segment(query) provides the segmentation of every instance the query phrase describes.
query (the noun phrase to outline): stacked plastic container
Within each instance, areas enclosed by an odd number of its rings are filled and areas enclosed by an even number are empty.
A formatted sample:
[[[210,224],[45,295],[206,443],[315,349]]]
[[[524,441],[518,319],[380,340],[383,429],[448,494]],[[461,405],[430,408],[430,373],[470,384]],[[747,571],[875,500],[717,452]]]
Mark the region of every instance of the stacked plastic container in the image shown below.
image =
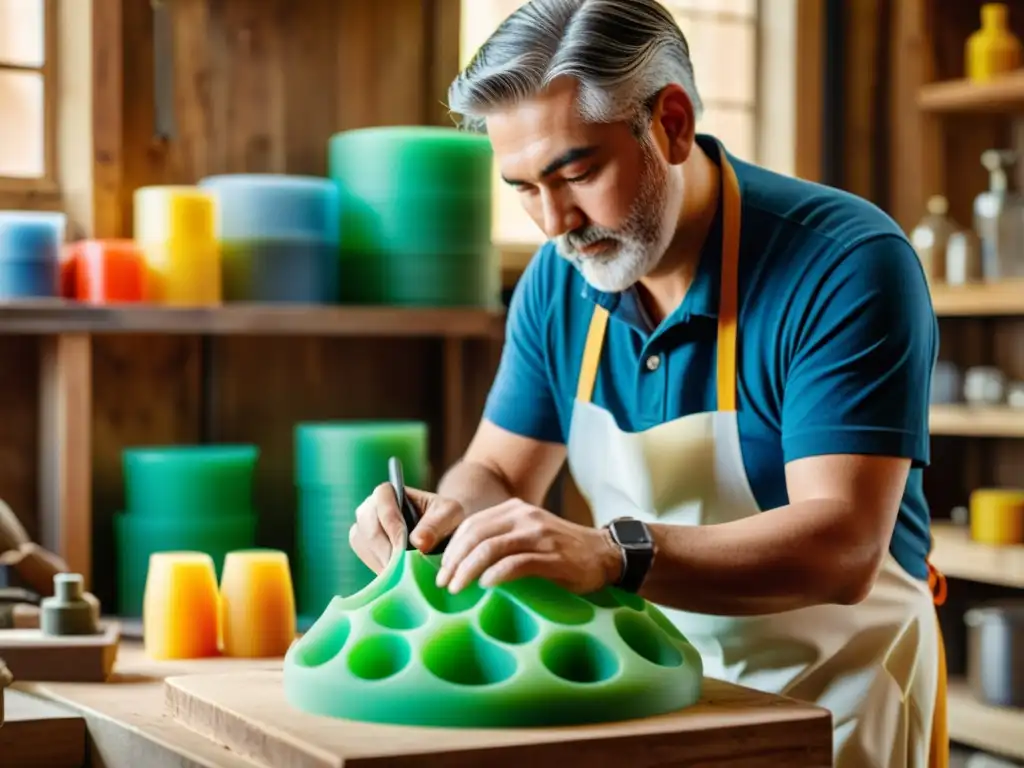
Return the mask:
[[[338,183],[341,197],[341,247],[342,301],[347,303],[440,306],[496,306],[500,301],[500,263],[491,242],[492,204],[492,152],[488,138],[451,129],[413,126],[360,129],[336,134],[329,141],[329,175]]]
[[[123,451],[126,511],[115,516],[115,533],[118,556],[118,577],[119,615],[140,616],[150,554],[171,551],[205,552],[213,558],[218,578],[227,552],[255,547],[257,516],[253,501],[254,476],[259,453],[257,447],[246,445],[213,445],[134,448]]]
[[[200,187],[215,197],[217,204],[216,224],[222,259],[224,299],[228,301],[272,303],[276,302],[326,304],[337,303],[339,296],[339,233],[340,213],[337,186],[326,178],[262,174],[239,174],[210,177],[200,181]]]
[[[66,297],[93,304],[129,303],[142,301],[145,294],[145,260],[142,252],[133,240],[86,240],[73,243],[66,248],[62,268],[62,294]]]
[[[215,204],[212,196],[199,188],[190,186],[155,186],[136,189],[134,196],[134,239],[142,250],[146,265],[146,300],[153,303],[175,306],[206,306],[219,304],[221,300],[221,274],[220,255],[215,232]]]
[[[0,211],[0,300],[60,297],[60,279],[61,257],[66,228],[66,215],[59,213]]]
[[[374,575],[353,552],[349,544],[349,530],[354,523],[357,507],[372,494],[376,486],[388,479],[388,460],[393,455],[402,460],[406,485],[423,488],[428,480],[428,432],[425,423],[401,421],[350,421],[301,424],[296,427],[296,480],[299,504],[296,525],[296,589],[299,615],[307,620],[317,618],[335,595],[348,596],[372,581]]]

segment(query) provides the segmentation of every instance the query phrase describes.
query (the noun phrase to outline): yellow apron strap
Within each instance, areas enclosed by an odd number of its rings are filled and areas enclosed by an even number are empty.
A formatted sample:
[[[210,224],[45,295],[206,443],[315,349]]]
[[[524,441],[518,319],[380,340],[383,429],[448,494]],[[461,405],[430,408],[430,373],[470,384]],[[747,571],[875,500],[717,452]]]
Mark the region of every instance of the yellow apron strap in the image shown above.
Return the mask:
[[[723,191],[723,220],[717,355],[717,394],[719,411],[737,411],[737,394],[736,377],[738,303],[738,276],[741,223],[741,196],[737,177],[726,155],[724,148],[720,148]]]
[[[606,308],[597,305],[594,310],[589,328],[580,369],[578,381],[577,400],[584,402],[591,402],[596,381],[609,314]]]
[[[720,147],[723,190],[723,231],[718,328],[717,379],[718,411],[733,411],[737,410],[736,373],[738,301],[738,276],[741,217],[741,197],[738,180],[724,149]],[[605,307],[595,306],[586,341],[578,379],[577,400],[588,403],[592,400],[609,314]]]

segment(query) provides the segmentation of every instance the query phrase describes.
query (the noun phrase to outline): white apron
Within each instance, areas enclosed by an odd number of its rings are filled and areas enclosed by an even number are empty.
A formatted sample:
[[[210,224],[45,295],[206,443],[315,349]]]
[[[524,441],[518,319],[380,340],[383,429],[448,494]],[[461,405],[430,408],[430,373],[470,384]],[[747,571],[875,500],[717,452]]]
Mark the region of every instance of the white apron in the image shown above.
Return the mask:
[[[707,676],[815,703],[832,711],[834,763],[838,768],[923,768],[949,765],[945,709],[945,660],[931,586],[910,576],[889,554],[868,599],[854,606],[826,605],[759,617],[720,617],[663,609],[701,653]],[[592,511],[596,527],[627,514],[650,523],[696,525],[722,523],[760,514],[748,482],[740,448],[736,408],[737,285],[741,201],[737,178],[722,149],[723,229],[717,365],[718,411],[689,415],[634,434],[620,430],[611,414],[591,403],[608,317],[607,310],[596,306],[584,352],[568,442],[568,459],[573,478]]]

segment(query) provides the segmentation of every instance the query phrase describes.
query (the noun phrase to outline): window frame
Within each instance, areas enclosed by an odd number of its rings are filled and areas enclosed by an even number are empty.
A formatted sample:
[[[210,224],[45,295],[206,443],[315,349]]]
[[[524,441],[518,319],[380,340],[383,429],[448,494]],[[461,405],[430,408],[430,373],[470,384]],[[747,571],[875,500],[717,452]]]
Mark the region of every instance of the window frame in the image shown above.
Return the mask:
[[[59,25],[57,0],[40,0],[43,8],[44,38],[44,61],[41,67],[19,65],[0,60],[0,72],[36,72],[42,77],[44,93],[43,102],[43,121],[44,175],[36,178],[12,177],[0,175],[0,203],[17,207],[43,208],[59,197],[60,189],[58,147],[58,119],[57,115],[59,96],[58,87]]]

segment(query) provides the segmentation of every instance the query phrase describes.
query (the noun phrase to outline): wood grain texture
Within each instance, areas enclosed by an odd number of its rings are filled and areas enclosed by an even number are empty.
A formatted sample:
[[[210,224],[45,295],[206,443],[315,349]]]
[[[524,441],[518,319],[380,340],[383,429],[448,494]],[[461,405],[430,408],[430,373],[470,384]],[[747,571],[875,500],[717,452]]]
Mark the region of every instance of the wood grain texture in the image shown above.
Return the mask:
[[[86,745],[87,739],[85,719],[81,715],[33,697],[18,690],[7,689],[6,694],[6,717],[0,720],[0,763],[6,768],[80,768],[86,764]]]
[[[4,360],[0,368],[0,496],[13,510],[31,537],[36,538],[39,533],[39,499],[37,479],[38,475],[39,431],[38,427],[40,348],[38,337],[18,335],[14,336],[0,336],[0,359]]]
[[[201,675],[168,678],[165,682],[169,715],[180,724],[261,765],[300,768],[333,768],[383,765],[458,768],[478,765],[556,767],[568,765],[649,767],[660,766],[785,766],[818,768],[831,764],[831,713],[817,707],[707,679],[703,698],[697,705],[666,716],[601,725],[543,729],[449,729],[384,726],[313,716],[295,710],[285,702],[281,672],[266,671],[243,674]]]
[[[372,126],[440,122],[448,82],[458,73],[459,0],[352,2],[329,0],[181,0],[168,4],[173,32],[175,133],[169,140],[154,136],[154,42],[150,4],[95,0],[93,35],[106,44],[94,53],[96,184],[95,232],[104,236],[131,235],[134,189],[150,184],[190,184],[212,174],[273,172],[325,175],[327,141],[335,131]],[[97,336],[94,345],[93,493],[95,592],[106,605],[114,600],[112,515],[123,507],[122,449],[137,445],[192,444],[207,439],[256,442],[262,450],[258,497],[267,517],[262,539],[275,546],[290,540],[287,522],[294,514],[292,430],[297,419],[404,416],[422,418],[430,424],[435,472],[443,470],[444,405],[440,341],[432,337],[406,342],[373,338],[414,329],[411,335],[478,334],[461,320],[424,314],[410,327],[399,313],[381,315],[293,313],[261,327],[241,311],[169,329],[156,320],[150,335]],[[205,370],[198,334],[231,332],[248,324],[249,331],[292,338],[218,339],[211,349],[212,370]],[[298,338],[308,333],[358,333],[360,325],[370,340]],[[466,400],[481,404],[463,415],[474,426],[482,405],[482,393],[465,393]],[[396,376],[396,360],[415,373]],[[449,456],[459,441],[448,439]]]

